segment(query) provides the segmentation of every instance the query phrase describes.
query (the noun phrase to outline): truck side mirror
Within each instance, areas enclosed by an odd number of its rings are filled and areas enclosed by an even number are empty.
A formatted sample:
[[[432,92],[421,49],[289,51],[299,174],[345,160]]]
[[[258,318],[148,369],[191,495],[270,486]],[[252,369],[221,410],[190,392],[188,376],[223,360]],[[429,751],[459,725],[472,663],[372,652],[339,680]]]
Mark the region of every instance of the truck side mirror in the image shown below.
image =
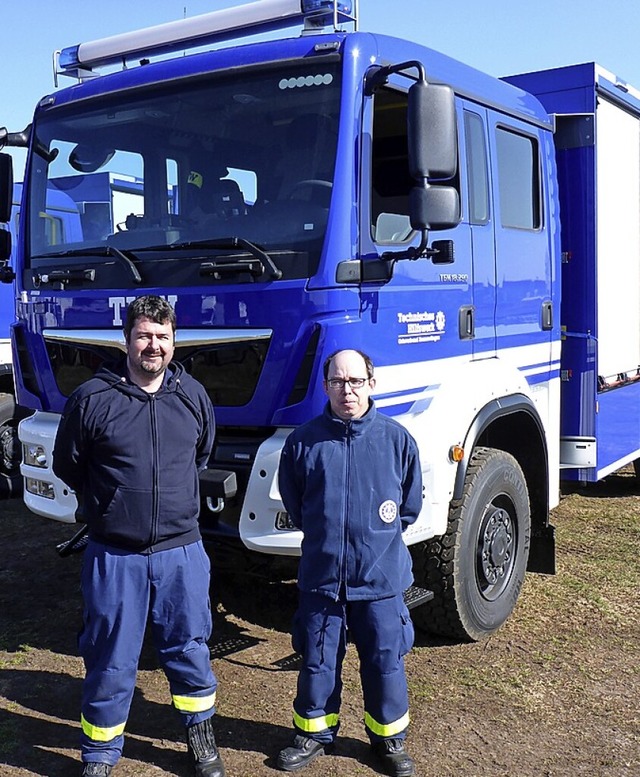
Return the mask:
[[[6,271],[7,269],[4,263],[8,261],[11,257],[12,245],[11,233],[7,230],[0,227],[0,283],[9,282],[14,279],[11,277],[9,281],[5,281]],[[10,271],[9,275],[13,275]]]
[[[10,155],[4,153],[0,153],[0,223],[6,223],[10,221],[11,217],[13,186],[13,172],[12,159]]]
[[[460,206],[458,192],[454,187],[436,183],[429,183],[429,179],[451,179],[457,173],[457,132],[454,93],[450,86],[428,83],[422,79],[411,86],[408,93],[408,111],[407,118],[409,170],[416,183],[410,194],[410,218],[412,227],[425,233],[422,241],[426,243],[426,231],[447,229],[456,225],[460,219]]]
[[[460,218],[459,196],[455,187],[427,185],[426,187],[416,186],[410,190],[410,218],[412,228],[416,230],[441,230],[451,228],[459,222]]]
[[[415,179],[451,179],[457,172],[457,135],[454,93],[449,86],[418,81],[411,86],[408,93],[408,146],[410,175]]]

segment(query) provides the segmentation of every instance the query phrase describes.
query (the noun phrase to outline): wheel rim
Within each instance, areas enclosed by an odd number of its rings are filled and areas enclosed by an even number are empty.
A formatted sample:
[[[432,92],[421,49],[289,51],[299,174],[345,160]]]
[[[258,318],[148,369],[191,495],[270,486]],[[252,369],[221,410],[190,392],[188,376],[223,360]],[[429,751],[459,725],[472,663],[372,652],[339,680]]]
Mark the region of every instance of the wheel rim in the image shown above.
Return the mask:
[[[11,476],[15,475],[19,470],[19,462],[17,438],[17,428],[10,424],[0,427],[0,473]]]
[[[517,526],[513,504],[505,495],[495,498],[486,506],[479,530],[478,539],[476,573],[478,588],[483,597],[492,602],[499,597],[508,585],[515,562],[515,555],[517,544]]]

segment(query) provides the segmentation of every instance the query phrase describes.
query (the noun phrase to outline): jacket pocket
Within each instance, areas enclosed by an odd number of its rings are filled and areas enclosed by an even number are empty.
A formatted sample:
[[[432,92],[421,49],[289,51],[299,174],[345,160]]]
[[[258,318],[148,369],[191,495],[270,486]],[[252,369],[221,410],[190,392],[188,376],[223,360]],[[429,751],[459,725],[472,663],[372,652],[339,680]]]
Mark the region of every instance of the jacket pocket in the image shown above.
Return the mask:
[[[295,613],[292,621],[291,642],[292,648],[294,652],[304,656],[305,651],[306,635],[306,624],[304,623],[298,608]]]
[[[401,632],[400,655],[401,657],[407,655],[411,650],[414,644],[415,636],[415,631],[412,619],[405,605],[403,610],[400,614],[401,624]]]
[[[175,536],[186,532],[195,527],[199,513],[199,502],[188,483],[183,486],[175,488],[161,488],[158,497],[158,527],[159,539]]]
[[[106,506],[101,517],[96,520],[94,524],[95,531],[105,542],[134,548],[147,546],[151,540],[153,508],[153,492],[148,489],[135,489],[123,487],[118,487],[115,491],[110,502]]]

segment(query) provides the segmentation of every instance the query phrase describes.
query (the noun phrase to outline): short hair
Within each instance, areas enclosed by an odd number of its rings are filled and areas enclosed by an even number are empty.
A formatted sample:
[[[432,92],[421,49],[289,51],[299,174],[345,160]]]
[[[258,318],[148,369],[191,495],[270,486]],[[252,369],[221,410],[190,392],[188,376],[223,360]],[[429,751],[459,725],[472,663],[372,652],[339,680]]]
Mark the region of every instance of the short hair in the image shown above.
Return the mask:
[[[340,353],[348,350],[352,350],[363,358],[367,374],[367,379],[373,378],[374,372],[374,367],[371,358],[364,352],[358,349],[341,348],[330,354],[325,360],[323,366],[323,375],[325,382],[328,378],[329,370],[331,361]]]
[[[170,323],[175,335],[176,325],[176,315],[173,307],[164,299],[156,295],[146,295],[134,299],[127,307],[124,329],[125,338],[128,343],[131,332],[137,320],[142,317],[159,324],[163,324]]]

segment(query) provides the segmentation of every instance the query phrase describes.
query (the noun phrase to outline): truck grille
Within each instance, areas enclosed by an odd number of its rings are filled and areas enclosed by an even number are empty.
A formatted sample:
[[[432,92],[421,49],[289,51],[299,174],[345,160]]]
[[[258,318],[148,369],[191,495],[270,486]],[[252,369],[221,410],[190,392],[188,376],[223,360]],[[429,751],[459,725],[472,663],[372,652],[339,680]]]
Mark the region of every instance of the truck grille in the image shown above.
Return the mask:
[[[269,339],[252,340],[177,346],[174,358],[182,363],[187,371],[203,384],[213,404],[219,406],[237,407],[246,405],[252,399],[265,361],[269,343]],[[58,390],[66,398],[82,383],[92,376],[104,362],[122,357],[123,352],[121,348],[104,344],[87,345],[76,342],[66,342],[45,336],[46,348]]]

